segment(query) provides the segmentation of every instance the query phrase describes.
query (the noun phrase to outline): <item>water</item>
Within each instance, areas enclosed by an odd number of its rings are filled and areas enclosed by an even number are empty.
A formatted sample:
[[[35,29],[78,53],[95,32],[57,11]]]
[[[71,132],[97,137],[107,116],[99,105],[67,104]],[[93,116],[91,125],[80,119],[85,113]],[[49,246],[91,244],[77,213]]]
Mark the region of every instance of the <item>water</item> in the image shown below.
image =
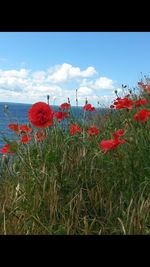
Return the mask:
[[[6,137],[10,140],[15,140],[16,136],[15,133],[8,128],[8,124],[11,123],[25,124],[29,122],[28,119],[28,112],[29,108],[33,105],[29,104],[11,103],[7,103],[1,102],[0,105],[0,148],[2,147],[5,142],[3,140],[4,135]],[[72,107],[72,112],[76,120],[80,120],[83,116],[83,108],[81,107]],[[51,106],[54,111],[58,111],[60,107],[56,106]],[[4,112],[5,107],[8,107],[8,112]],[[103,111],[101,110],[102,113],[104,110],[103,108]]]

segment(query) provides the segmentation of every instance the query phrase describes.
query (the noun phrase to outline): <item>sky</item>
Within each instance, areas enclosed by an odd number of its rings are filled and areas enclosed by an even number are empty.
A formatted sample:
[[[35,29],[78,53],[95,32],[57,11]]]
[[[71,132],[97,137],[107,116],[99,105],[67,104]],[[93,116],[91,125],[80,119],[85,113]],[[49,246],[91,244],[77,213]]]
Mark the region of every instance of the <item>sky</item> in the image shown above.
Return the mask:
[[[76,90],[77,88],[78,99],[79,105],[84,106],[86,98],[92,105],[97,106],[98,101],[101,106],[109,106],[115,97],[114,91],[117,90],[118,94],[122,95],[122,84],[127,85],[127,89],[136,87],[137,82],[141,80],[142,75],[150,76],[150,70],[149,66],[150,58],[150,32],[0,32],[0,102],[33,103],[41,101],[46,102],[47,95],[50,95],[50,104],[60,105],[62,103],[67,101],[69,96],[72,105],[76,104],[75,100]]]

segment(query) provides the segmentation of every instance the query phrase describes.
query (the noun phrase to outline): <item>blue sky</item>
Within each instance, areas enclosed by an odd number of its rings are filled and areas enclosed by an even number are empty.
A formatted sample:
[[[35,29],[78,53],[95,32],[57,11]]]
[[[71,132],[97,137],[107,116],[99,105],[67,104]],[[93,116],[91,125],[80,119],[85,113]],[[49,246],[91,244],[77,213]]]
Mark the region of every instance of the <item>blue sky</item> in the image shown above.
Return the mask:
[[[0,32],[0,102],[6,101],[11,102],[33,103],[37,101],[43,101],[48,93],[51,97],[51,103],[59,104],[63,101],[67,101],[67,97],[69,96],[73,105],[75,104],[75,89],[78,89],[79,103],[83,106],[86,96],[95,106],[98,100],[105,105],[110,102],[114,96],[114,90],[120,88],[122,84],[128,84],[131,88],[135,86],[141,77],[140,73],[149,76],[150,72],[149,66],[150,58],[150,32]]]

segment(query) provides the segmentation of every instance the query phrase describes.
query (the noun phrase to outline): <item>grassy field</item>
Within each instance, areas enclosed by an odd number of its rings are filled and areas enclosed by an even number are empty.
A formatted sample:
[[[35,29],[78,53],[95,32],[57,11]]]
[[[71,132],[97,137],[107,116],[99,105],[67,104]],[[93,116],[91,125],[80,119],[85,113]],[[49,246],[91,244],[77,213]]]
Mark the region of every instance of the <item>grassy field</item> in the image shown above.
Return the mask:
[[[102,115],[95,112],[85,111],[84,122],[88,113],[93,114],[93,119],[89,121],[89,125],[83,123],[79,125],[81,131],[71,135],[69,129],[65,132],[58,126],[58,122],[55,120],[54,124],[45,128],[43,127],[46,137],[39,142],[32,136],[36,129],[30,122],[29,126],[34,130],[30,134],[32,139],[25,144],[17,141],[14,145],[13,154],[5,153],[0,155],[0,234],[19,234],[28,235],[32,234],[36,235],[41,234],[48,235],[113,235],[150,234],[150,121],[149,114],[143,123],[142,118],[137,121],[134,117],[139,111],[145,109],[150,111],[150,97],[149,93],[143,90],[140,96],[135,96],[131,95],[127,97],[133,102],[132,108],[120,108],[114,113],[111,108],[106,115]],[[104,150],[99,144],[104,140],[114,139],[112,133],[116,132],[120,129],[125,130],[119,140],[126,140],[121,143],[108,150]],[[99,134],[92,135],[87,133],[88,128],[93,125],[99,129]],[[136,106],[135,101],[141,98],[147,98],[147,103]],[[68,125],[74,122],[68,117]]]

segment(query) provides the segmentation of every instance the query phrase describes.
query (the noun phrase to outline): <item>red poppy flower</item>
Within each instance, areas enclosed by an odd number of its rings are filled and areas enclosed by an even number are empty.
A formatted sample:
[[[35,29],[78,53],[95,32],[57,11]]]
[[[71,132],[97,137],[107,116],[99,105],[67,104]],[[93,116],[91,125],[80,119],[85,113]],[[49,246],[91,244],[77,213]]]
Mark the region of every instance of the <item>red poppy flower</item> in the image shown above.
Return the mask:
[[[32,132],[32,130],[29,126],[28,128],[28,125],[21,125],[19,126],[19,130],[20,130],[22,134],[26,134]]]
[[[59,112],[55,112],[54,115],[57,119],[58,123],[59,122],[64,119],[67,118],[68,118],[68,114],[65,112],[61,111]]]
[[[94,106],[93,108],[91,104],[85,104],[83,108],[83,110],[88,111],[92,111],[90,112],[94,111],[95,111],[95,110]]]
[[[112,133],[112,134],[114,138],[114,139],[105,140],[101,141],[101,144],[100,142],[99,147],[105,152],[103,153],[107,153],[110,150],[115,148],[119,145],[124,143],[128,140],[124,139],[120,140],[119,138],[125,134],[125,130],[123,129],[119,129],[114,133]]]
[[[115,99],[114,104],[115,105],[117,105],[118,104],[118,100],[116,101]]]
[[[106,152],[110,150],[111,149],[115,148],[117,146],[117,142],[115,140],[111,139],[107,140],[100,141],[102,142],[99,144],[99,147],[103,150],[105,151],[103,152]]]
[[[6,154],[7,153],[11,154],[15,152],[12,151],[13,145],[9,144],[5,144],[0,151],[2,154]]]
[[[44,140],[46,136],[46,134],[43,130],[39,130],[34,134],[34,138],[39,142]]]
[[[122,137],[125,133],[125,130],[123,129],[119,129],[114,133],[112,133],[112,134],[114,138],[115,139],[119,139],[121,135]]]
[[[44,128],[52,125],[53,124],[53,120],[54,112],[50,107],[49,105],[43,102],[40,102],[33,104],[31,108],[29,109],[28,116],[29,120],[35,127],[40,128]]]
[[[88,134],[91,135],[95,135],[99,134],[100,131],[99,130],[96,126],[91,126],[87,131]]]
[[[81,132],[81,128],[76,124],[71,124],[70,127],[70,135],[73,135],[77,133],[77,132]]]
[[[14,131],[18,134],[19,132],[19,128],[18,124],[8,124],[8,128]]]
[[[147,104],[147,99],[145,98],[138,100],[135,102],[136,107]]]
[[[10,124],[9,123],[8,128],[16,132],[16,134],[22,133],[23,134],[29,133],[33,130],[30,128],[26,125],[20,125],[20,126],[17,124]]]
[[[60,108],[63,109],[70,109],[71,105],[68,103],[64,103],[60,105]]]
[[[100,142],[99,146],[104,152],[105,153],[106,153],[110,150],[116,148],[117,146],[126,142],[126,139],[118,140],[120,139],[116,139],[112,140],[114,139],[108,139],[110,140],[105,140],[101,141],[101,144]]]
[[[33,139],[28,135],[24,135],[26,136],[22,136],[22,138],[18,141],[24,144],[26,144],[31,140]]]
[[[150,117],[150,113],[147,109],[143,109],[141,110],[137,113],[134,115],[134,120],[139,121],[141,121],[143,123],[147,121],[148,117],[149,115]]]
[[[121,99],[120,97],[117,101],[114,102],[114,106],[115,105],[117,110],[120,109],[124,108],[131,109],[132,109],[133,105],[133,101],[129,99],[127,98],[129,97],[126,97]]]

